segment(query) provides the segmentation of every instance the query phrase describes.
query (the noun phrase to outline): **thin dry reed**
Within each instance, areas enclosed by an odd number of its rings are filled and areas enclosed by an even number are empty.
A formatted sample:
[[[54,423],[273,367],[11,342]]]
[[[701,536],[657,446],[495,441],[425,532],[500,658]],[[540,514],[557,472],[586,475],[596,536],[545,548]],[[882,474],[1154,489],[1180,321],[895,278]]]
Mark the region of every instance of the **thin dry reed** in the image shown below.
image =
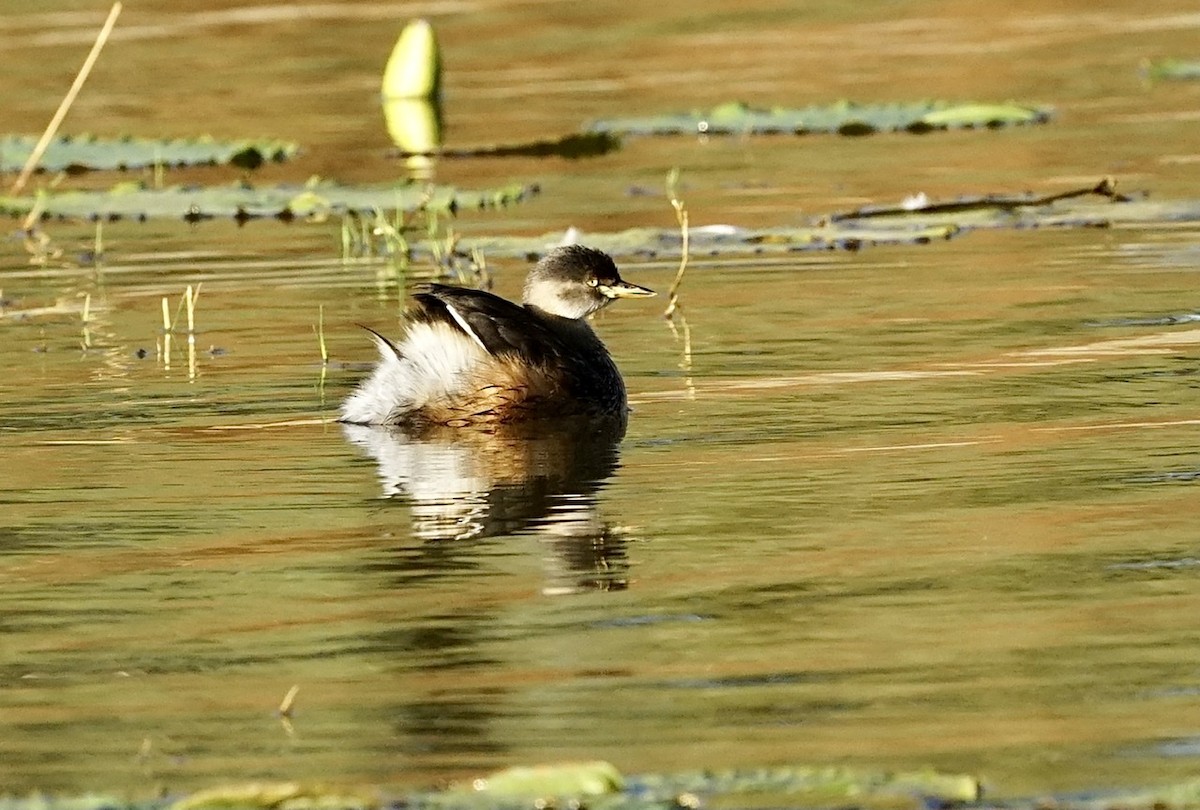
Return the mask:
[[[122,3],[115,2],[92,48],[74,81],[26,162],[10,190],[10,195],[16,196],[22,190],[38,164],[86,80],[111,33],[122,8]],[[32,222],[27,218],[24,226],[27,231],[32,226]]]

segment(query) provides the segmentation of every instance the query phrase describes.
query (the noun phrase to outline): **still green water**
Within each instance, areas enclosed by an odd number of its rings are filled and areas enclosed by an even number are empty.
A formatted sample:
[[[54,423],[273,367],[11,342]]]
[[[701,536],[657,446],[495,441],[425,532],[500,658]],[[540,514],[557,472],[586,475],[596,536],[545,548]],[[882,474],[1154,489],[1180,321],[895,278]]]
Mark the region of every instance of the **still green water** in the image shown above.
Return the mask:
[[[36,268],[15,238],[0,247],[0,788],[153,792],[250,777],[421,786],[518,763],[603,758],[627,772],[806,762],[971,771],[1001,794],[1148,784],[1195,774],[1199,732],[1200,325],[1196,320],[1197,226],[977,233],[944,244],[813,255],[694,257],[683,290],[691,346],[670,334],[657,301],[618,303],[596,323],[625,374],[636,411],[621,445],[581,446],[567,438],[414,442],[344,431],[330,420],[374,352],[356,322],[395,332],[405,293],[374,264],[338,261],[338,224],[107,225],[100,268],[71,261],[93,243],[91,225],[47,225],[65,258]],[[448,143],[477,144],[561,135],[589,118],[702,106],[737,97],[761,104],[936,97],[1054,103],[1060,116],[1045,128],[890,137],[637,140],[595,161],[503,159],[442,162],[437,179],[469,186],[536,178],[543,195],[511,210],[463,214],[454,227],[482,234],[672,226],[662,178],[677,165],[693,224],[784,224],[863,202],[990,191],[1061,190],[1110,174],[1162,197],[1200,195],[1195,121],[1200,85],[1143,85],[1137,61],[1191,49],[1200,20],[1186,3],[945,3],[545,4],[447,2],[241,5],[132,2],[66,126],[76,132],[293,136],[307,147],[296,164],[268,168],[255,179],[300,180],[314,172],[348,181],[397,177],[375,99],[379,71],[406,15],[429,14],[443,36]],[[52,113],[107,9],[57,0],[38,6],[0,2],[0,46],[15,74],[5,100],[7,128],[37,132]],[[187,284],[200,284],[195,363],[177,339],[167,362],[159,353],[162,296],[175,307]],[[624,262],[626,278],[665,291],[675,258]],[[517,295],[525,266],[493,261],[498,292]],[[314,330],[321,306],[333,362],[323,375]],[[301,687],[290,727],[273,712],[292,684]],[[183,182],[231,182],[227,169],[173,174]],[[105,186],[112,175],[70,181]]]

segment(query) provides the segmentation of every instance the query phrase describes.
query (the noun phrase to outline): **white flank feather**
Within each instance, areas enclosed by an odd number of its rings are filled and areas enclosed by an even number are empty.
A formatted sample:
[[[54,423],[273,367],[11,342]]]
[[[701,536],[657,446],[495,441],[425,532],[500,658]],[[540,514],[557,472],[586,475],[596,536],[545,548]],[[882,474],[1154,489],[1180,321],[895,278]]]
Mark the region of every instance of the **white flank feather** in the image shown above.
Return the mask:
[[[377,339],[382,359],[373,372],[342,405],[341,420],[357,424],[386,424],[402,413],[418,409],[460,387],[460,383],[487,354],[476,341],[446,323],[414,323],[397,346],[400,357],[385,343]]]

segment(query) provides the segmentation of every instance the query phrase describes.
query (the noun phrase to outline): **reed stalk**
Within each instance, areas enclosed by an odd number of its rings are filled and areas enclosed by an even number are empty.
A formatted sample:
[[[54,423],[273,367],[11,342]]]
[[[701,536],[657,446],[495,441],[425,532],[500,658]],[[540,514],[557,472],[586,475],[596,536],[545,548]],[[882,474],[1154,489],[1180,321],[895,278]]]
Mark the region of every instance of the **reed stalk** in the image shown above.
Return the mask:
[[[160,354],[165,369],[170,370],[170,357],[172,326],[168,296],[163,296],[161,300],[161,307],[163,326],[163,334],[161,356]]]
[[[22,190],[40,161],[66,115],[82,88],[111,33],[122,8],[122,2],[115,2],[90,51],[74,81],[26,162],[10,190],[10,196],[16,196]],[[27,230],[32,223],[27,216],[25,227]]]
[[[329,361],[329,355],[326,342],[324,330],[324,309],[323,304],[319,304],[318,323],[316,329],[321,359],[323,365],[328,365]]]
[[[667,174],[667,189],[670,203],[674,211],[681,233],[681,254],[680,263],[673,281],[668,292],[668,302],[663,316],[670,320],[678,309],[679,291],[688,264],[690,251],[689,238],[689,218],[685,203],[678,195],[677,186],[679,175],[679,168],[674,168]]]
[[[278,713],[281,717],[290,718],[293,713],[295,701],[299,690],[299,685],[293,685],[285,695],[278,709]]]

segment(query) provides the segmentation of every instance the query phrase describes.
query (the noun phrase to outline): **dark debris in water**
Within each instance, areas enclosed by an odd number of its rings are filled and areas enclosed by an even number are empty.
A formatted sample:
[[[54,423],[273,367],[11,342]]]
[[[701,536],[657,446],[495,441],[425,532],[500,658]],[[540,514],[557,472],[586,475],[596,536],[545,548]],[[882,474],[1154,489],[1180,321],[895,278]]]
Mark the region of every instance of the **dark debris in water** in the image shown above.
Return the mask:
[[[1176,314],[1146,317],[1134,317],[1088,322],[1085,326],[1098,328],[1107,327],[1153,327],[1185,324],[1200,321],[1200,313],[1182,313]]]
[[[614,134],[603,132],[586,132],[569,134],[559,138],[538,140],[522,143],[485,145],[470,147],[446,147],[431,151],[416,151],[396,150],[393,154],[398,157],[436,156],[446,158],[560,157],[570,159],[578,159],[605,155],[621,148],[621,139]]]
[[[1148,571],[1155,570],[1174,570],[1194,568],[1200,566],[1200,559],[1192,557],[1185,557],[1175,559],[1149,560],[1134,562],[1116,563],[1106,566],[1108,570]],[[1195,478],[1189,480],[1200,480],[1200,473],[1197,473]]]
[[[1128,483],[1192,483],[1200,480],[1200,470],[1184,470],[1180,471],[1171,471],[1152,473],[1128,479]]]

